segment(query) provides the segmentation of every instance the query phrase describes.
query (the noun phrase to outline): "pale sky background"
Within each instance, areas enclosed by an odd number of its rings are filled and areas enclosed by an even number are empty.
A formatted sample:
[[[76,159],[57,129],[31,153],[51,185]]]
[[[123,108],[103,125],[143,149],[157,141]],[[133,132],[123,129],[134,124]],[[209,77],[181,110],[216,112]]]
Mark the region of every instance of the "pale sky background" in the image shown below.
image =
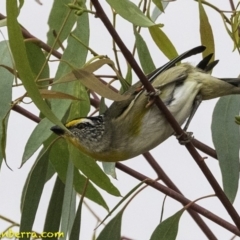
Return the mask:
[[[37,156],[32,157],[20,170],[19,168],[25,144],[36,124],[20,115],[12,111],[8,127],[7,158],[8,164],[14,171],[9,170],[3,163],[0,174],[0,215],[20,223],[20,196],[27,175]],[[213,194],[213,191],[200,170],[184,146],[179,145],[174,136],[150,152],[156,158],[163,169],[188,199],[194,200],[205,195]],[[166,10],[166,14],[162,14],[158,21],[165,24],[164,31],[172,41],[179,54],[200,44],[198,13],[198,3],[192,0],[180,0],[169,4]],[[164,195],[149,186],[137,196],[127,208],[123,216],[122,235],[137,240],[148,240],[159,221]],[[237,52],[232,53],[233,45],[225,30],[223,23],[219,14],[205,6],[213,29],[216,48],[215,57],[221,60],[213,72],[213,76],[230,77],[236,77],[240,74],[239,59]],[[43,6],[38,5],[34,0],[26,0],[18,21],[32,34],[44,41],[46,40],[46,33],[48,29],[47,20],[53,0],[42,0]],[[212,114],[216,99],[202,103],[189,128],[197,139],[213,147],[210,128]],[[112,58],[112,47],[110,39],[100,20],[92,17],[91,22],[93,29],[90,38],[90,46],[100,54],[107,54]],[[186,211],[180,221],[178,240],[201,240],[207,239]],[[34,227],[35,231],[41,232],[44,218],[54,180],[46,184]],[[96,223],[95,219],[84,207],[81,230],[81,240],[90,240]],[[230,222],[232,221],[217,198],[208,198],[197,203]],[[123,195],[137,185],[138,181],[127,175],[117,170],[118,180],[111,180]],[[139,157],[123,162],[128,166],[155,180],[156,176],[143,157]],[[126,44],[132,49],[133,43],[132,25],[118,18],[118,32]],[[164,64],[167,60],[150,39],[144,36],[156,66]],[[217,237],[221,240],[229,239],[234,235],[211,221],[205,220]],[[182,208],[181,204],[168,197],[165,205],[164,218],[167,218]],[[210,169],[221,185],[221,177],[217,161],[209,157],[206,161]],[[218,8],[225,10],[230,10],[229,0],[208,0],[213,4],[217,4]],[[103,196],[111,209],[120,199],[111,196],[103,192]],[[96,204],[87,201],[102,219],[108,213]],[[31,104],[22,106],[36,114],[38,113],[35,107]],[[192,57],[188,61],[195,64],[201,59],[201,55]],[[21,96],[25,90],[14,89],[14,98]],[[0,232],[4,230],[9,224],[0,219]],[[0,12],[5,14],[5,1],[0,0]],[[234,204],[240,214],[239,193]],[[6,34],[5,28],[1,30]],[[205,154],[200,153],[204,158]]]

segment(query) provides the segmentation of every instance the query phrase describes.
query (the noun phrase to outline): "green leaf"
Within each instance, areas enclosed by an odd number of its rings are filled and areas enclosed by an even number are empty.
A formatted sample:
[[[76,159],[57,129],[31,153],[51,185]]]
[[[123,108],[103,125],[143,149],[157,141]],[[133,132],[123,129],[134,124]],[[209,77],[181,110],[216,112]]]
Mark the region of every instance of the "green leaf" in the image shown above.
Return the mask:
[[[54,0],[52,8],[48,20],[49,30],[47,33],[47,44],[51,46],[52,46],[56,38],[56,36],[54,36],[53,31],[57,32],[58,34],[60,30],[69,11],[69,9],[67,6],[67,4],[71,3],[71,0],[64,0],[58,1],[60,0]],[[62,42],[67,38],[77,20],[77,16],[75,15],[73,11],[72,11],[67,21],[64,26],[63,30],[61,33],[59,40]],[[59,47],[58,43],[55,47],[55,49],[59,48]]]
[[[135,30],[136,46],[139,58],[141,65],[142,68],[145,74],[151,73],[152,71],[156,69],[156,68],[154,64],[149,51],[146,43],[140,34],[136,31]]]
[[[40,94],[36,84],[34,81],[36,77],[31,68],[28,58],[20,27],[17,21],[18,10],[17,6],[17,2],[18,1],[14,0],[7,1],[8,31],[9,39],[10,46],[17,70],[24,86],[28,94],[35,104],[45,116],[55,124],[60,126],[65,129],[64,125],[60,122],[52,112],[46,103],[42,98]]]
[[[115,240],[121,240],[121,229],[122,217],[124,210],[125,209],[123,209],[106,225],[99,235],[96,240],[104,240],[108,239]]]
[[[67,239],[67,233],[72,227],[72,223],[74,219],[75,213],[76,197],[76,193],[73,187],[74,175],[74,167],[71,161],[68,161],[68,164],[67,173],[65,186],[63,204],[61,218],[61,232],[64,232],[65,234],[63,238],[63,240]]]
[[[41,156],[38,160],[34,165],[32,168],[26,181],[26,191],[23,191],[24,195],[25,194],[22,198],[22,214],[20,224],[20,232],[31,232],[37,210],[45,183],[45,180],[48,167],[48,159],[49,151],[46,151],[41,157],[42,151],[41,151],[39,155]],[[31,239],[29,238],[31,237],[26,235],[23,239]]]
[[[29,41],[25,41],[25,43],[26,51],[30,66],[35,76],[37,76],[46,60],[46,58],[40,47],[34,43]],[[44,67],[44,68],[39,77],[39,79],[49,78],[49,67],[47,63]],[[40,83],[38,82],[39,85],[44,86],[44,82]]]
[[[74,221],[74,222],[71,232],[69,239],[70,240],[78,240],[80,237],[80,231],[81,221],[82,205],[82,201],[79,201],[79,203],[78,207]]]
[[[22,160],[22,165],[32,156],[43,143],[44,141],[48,139],[51,134],[52,134],[50,130],[49,130],[52,125],[53,127],[53,124],[46,118],[44,118],[35,128],[31,134],[26,144],[23,155]],[[45,130],[48,129],[48,131]]]
[[[161,12],[164,12],[164,8],[161,0],[153,0],[153,2],[158,8]]]
[[[68,73],[71,69],[69,64],[75,68],[82,67],[86,60],[88,50],[82,45],[73,37],[69,36],[67,46],[64,52],[56,74],[56,80]],[[76,26],[73,32],[74,35],[82,41],[84,45],[88,45],[89,41],[89,25],[88,14],[85,13],[78,17]],[[72,101],[68,100],[54,99],[51,102],[51,106],[54,113],[61,119],[62,119],[69,107]],[[52,90],[72,95],[74,94],[74,88],[75,86],[73,82],[70,83],[53,85]]]
[[[74,91],[73,95],[77,98],[79,98],[82,100],[80,101],[72,101],[71,105],[67,122],[73,119],[80,118],[78,117],[83,117],[87,116],[90,110],[90,102],[88,93],[85,87],[79,82],[75,82],[74,85]]]
[[[184,212],[184,209],[182,209],[158,225],[152,234],[150,240],[175,240],[177,236],[178,230],[178,226],[180,218],[181,217],[183,212]]]
[[[102,162],[103,169],[106,174],[109,175],[115,179],[117,178],[116,173],[116,166],[115,168],[116,163],[114,162]]]
[[[153,26],[149,28],[149,31],[155,43],[158,47],[168,59],[172,59],[178,56],[178,54],[174,46],[170,40],[164,32],[157,26]]]
[[[225,194],[228,196],[229,200],[233,203],[237,193],[238,188],[239,174],[239,151],[240,141],[239,130],[239,126],[234,123],[234,116],[238,114],[240,109],[240,97],[236,95],[232,96],[228,96],[220,98],[215,107],[213,114],[211,129],[212,129],[212,137],[215,148],[216,149],[221,171],[222,175],[223,186]]]
[[[0,77],[1,75],[0,84],[0,100],[1,104],[0,111],[0,140],[1,144],[0,153],[0,167],[3,157],[6,159],[5,153],[6,139],[7,122],[8,118],[7,115],[11,108],[12,94],[12,87],[14,76],[6,69],[2,67],[0,67]],[[11,55],[9,51],[8,41],[4,41],[0,42],[0,64],[6,65],[7,66],[12,67],[12,60]]]
[[[107,0],[107,1],[112,8],[122,17],[135,25],[143,27],[149,27],[154,25],[154,23],[144,15],[142,11],[132,2],[128,0],[120,0],[122,1],[116,0]]]
[[[78,208],[76,213],[73,225],[71,231],[70,235],[69,240],[78,240],[80,237],[80,232],[81,220],[82,206],[83,202],[87,187],[88,187],[89,180],[88,178],[85,184],[85,187],[79,202]]]
[[[199,14],[200,20],[199,18],[200,26],[200,33],[202,46],[203,45],[207,47],[205,51],[202,53],[204,57],[212,53],[215,53],[214,39],[212,29],[210,24],[208,20],[208,17],[202,5],[202,4],[201,0],[199,0]],[[213,57],[212,59],[214,59],[214,54]]]
[[[109,193],[115,196],[120,196],[120,193],[117,188],[113,185],[108,177],[104,173],[96,162],[96,161],[81,152],[75,147],[71,144],[69,144],[69,148],[71,157],[71,159],[76,167],[87,177],[92,181],[98,186]]]
[[[74,81],[78,80],[87,88],[92,90],[101,96],[112,100],[115,101],[121,101],[125,100],[129,98],[129,96],[125,95],[119,95],[121,94],[115,92],[106,85],[100,81],[99,80],[94,74],[89,72],[82,69],[74,69],[74,70],[61,77],[61,78],[54,82],[54,84],[61,85],[63,85],[59,83],[69,83],[69,84]]]
[[[162,11],[156,6],[155,6],[152,12],[151,17],[151,18],[154,23],[157,19],[164,11],[163,11]],[[161,3],[163,7],[163,8],[165,11],[166,6],[167,7],[169,3],[169,1],[161,1]]]
[[[44,225],[44,229],[43,232],[50,232],[54,233],[59,231],[60,227],[61,214],[63,202],[64,192],[65,185],[63,183],[60,179],[61,178],[57,177],[55,183],[51,197],[49,204],[45,221]],[[55,240],[59,239],[57,237],[52,237],[51,239]],[[61,238],[63,237],[62,235]]]
[[[69,153],[68,148],[66,143],[63,139],[59,139],[52,147],[50,151],[50,155],[49,158],[60,179],[65,183],[66,181],[66,177],[68,165]],[[85,196],[96,203],[108,210],[108,207],[101,195],[91,183],[89,183],[88,186]],[[79,172],[75,167],[74,172],[74,182],[73,182],[75,190],[80,194],[82,193],[86,182],[86,177],[85,177],[79,173]]]

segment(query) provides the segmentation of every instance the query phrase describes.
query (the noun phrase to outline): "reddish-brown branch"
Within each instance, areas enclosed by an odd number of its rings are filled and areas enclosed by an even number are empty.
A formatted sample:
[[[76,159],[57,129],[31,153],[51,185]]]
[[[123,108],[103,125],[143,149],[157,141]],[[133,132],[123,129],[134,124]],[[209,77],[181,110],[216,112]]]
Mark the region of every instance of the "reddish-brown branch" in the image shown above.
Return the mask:
[[[155,171],[159,179],[160,179],[170,188],[176,192],[182,195],[183,195],[179,189],[177,187],[166,174],[164,171],[150,153],[146,152],[148,153],[144,153],[143,155],[148,162]],[[191,209],[187,209],[187,210],[192,217],[199,226],[203,231],[208,238],[209,239],[217,239],[213,233],[210,229],[197,213]]]
[[[195,211],[207,218],[238,236],[240,236],[240,231],[233,225],[202,207],[194,203],[190,205],[190,208]],[[191,201],[180,194],[169,188],[155,181],[147,181],[147,184],[161,192],[180,202],[185,206],[191,202]],[[141,181],[143,181],[150,178],[128,167],[123,164],[118,162],[117,164],[116,162],[116,167],[120,170],[137,179]]]
[[[99,17],[109,32],[121,51],[125,58],[128,62],[148,92],[153,92],[155,91],[152,85],[148,81],[147,77],[144,74],[134,58],[121,39],[109,20],[98,1],[99,0],[91,0],[91,1],[95,8],[96,12],[96,17]],[[191,142],[190,142],[185,145],[191,155],[194,159],[204,174],[210,184],[214,190],[217,196],[231,217],[238,228],[240,229],[240,218],[237,212],[229,200],[216,180],[208,168],[203,159],[196,150]],[[185,137],[187,137],[183,130],[181,128],[176,120],[172,115],[164,104],[159,97],[155,97],[155,103],[163,114],[164,114],[169,123],[172,127],[177,135],[180,136],[180,140],[184,140]]]

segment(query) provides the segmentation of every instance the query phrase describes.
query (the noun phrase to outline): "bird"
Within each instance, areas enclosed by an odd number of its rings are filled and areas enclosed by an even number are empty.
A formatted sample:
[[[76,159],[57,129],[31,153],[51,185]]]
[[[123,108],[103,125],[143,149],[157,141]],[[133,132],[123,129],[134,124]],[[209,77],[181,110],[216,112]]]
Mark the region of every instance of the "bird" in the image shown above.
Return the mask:
[[[113,102],[109,108],[102,114],[98,116],[82,117],[73,120],[64,124],[68,131],[57,126],[50,127],[53,132],[69,141],[85,154],[93,158],[98,161],[109,162],[117,162],[133,158],[154,148],[174,134],[174,131],[162,113],[155,104],[149,104],[149,100],[151,93],[146,92],[140,81],[133,85],[123,94],[128,96],[127,100]],[[195,112],[201,101],[232,94],[240,94],[240,89],[238,85],[240,82],[240,78],[226,78],[222,79],[211,76],[210,72],[218,62],[218,60],[210,62],[213,54],[206,56],[195,66],[188,63],[179,63],[184,59],[196,54],[202,53],[207,48],[204,46],[199,46],[185,52],[151,73],[147,75],[149,81],[156,90],[155,94],[158,95],[181,127],[188,118],[184,130],[186,130]]]

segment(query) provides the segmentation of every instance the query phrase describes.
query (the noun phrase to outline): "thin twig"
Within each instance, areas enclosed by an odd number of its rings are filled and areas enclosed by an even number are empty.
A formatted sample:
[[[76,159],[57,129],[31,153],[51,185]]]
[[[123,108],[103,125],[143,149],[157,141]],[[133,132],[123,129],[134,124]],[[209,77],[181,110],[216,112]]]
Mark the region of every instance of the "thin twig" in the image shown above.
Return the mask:
[[[193,204],[189,207],[193,210],[197,212],[203,216],[209,219],[238,236],[240,236],[240,232],[237,227],[236,227],[223,219],[212,213],[206,209],[196,204]],[[148,184],[159,191],[182,203],[184,205],[188,205],[191,201],[180,194],[165,186],[157,182],[151,181],[147,181],[146,184]],[[116,167],[120,170],[137,179],[141,181],[145,181],[143,180],[148,179],[150,178],[128,167],[123,164],[118,162],[117,164],[116,162]]]

